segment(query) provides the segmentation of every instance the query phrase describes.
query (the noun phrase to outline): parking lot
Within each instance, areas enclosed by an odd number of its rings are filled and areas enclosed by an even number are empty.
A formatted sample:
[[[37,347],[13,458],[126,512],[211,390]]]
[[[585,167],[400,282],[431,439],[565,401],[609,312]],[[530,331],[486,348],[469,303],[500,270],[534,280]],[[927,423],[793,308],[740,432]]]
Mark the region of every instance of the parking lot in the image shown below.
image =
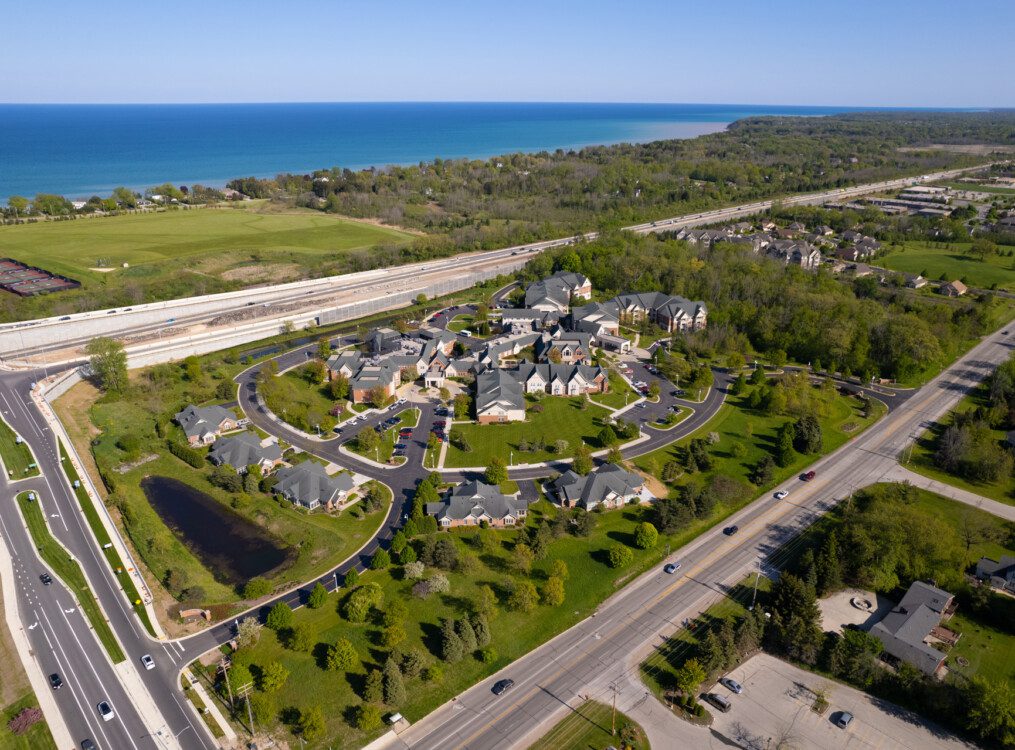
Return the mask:
[[[715,717],[712,729],[742,747],[760,750],[780,748],[820,748],[824,749],[855,748],[947,748],[951,749],[976,747],[959,740],[915,714],[856,690],[793,666],[766,654],[758,654],[728,675],[743,685],[743,693],[735,695],[721,685],[707,689],[729,699],[732,707],[726,714],[709,707]],[[816,690],[825,690],[829,707],[820,715],[812,710]],[[847,729],[841,729],[834,723],[845,710],[855,717]]]

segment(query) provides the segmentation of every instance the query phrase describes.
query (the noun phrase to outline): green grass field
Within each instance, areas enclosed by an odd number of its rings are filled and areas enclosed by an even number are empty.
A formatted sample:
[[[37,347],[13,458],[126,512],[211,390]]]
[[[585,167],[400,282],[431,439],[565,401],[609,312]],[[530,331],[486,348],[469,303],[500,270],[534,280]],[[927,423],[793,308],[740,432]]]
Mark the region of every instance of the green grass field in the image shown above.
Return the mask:
[[[8,722],[25,708],[39,705],[33,693],[29,692],[20,699],[4,708],[2,715],[2,724],[0,724],[0,750],[56,750],[56,745],[47,724],[44,719],[33,725],[28,731],[21,735],[16,735],[8,729]]]
[[[307,210],[282,213],[262,213],[252,208],[206,208],[147,214],[126,215],[74,221],[48,222],[0,227],[0,244],[4,255],[82,280],[99,280],[104,274],[88,270],[96,267],[119,268],[125,262],[133,266],[214,257],[220,264],[224,257],[248,258],[253,252],[268,257],[275,254],[324,255],[368,247],[383,242],[404,242],[409,236],[394,230]]]
[[[567,455],[571,456],[582,440],[596,450],[600,449],[596,437],[603,426],[602,420],[609,415],[605,408],[593,404],[585,409],[580,408],[578,398],[549,396],[536,401],[527,398],[528,408],[525,421],[500,424],[451,424],[450,429],[460,430],[471,446],[471,451],[465,453],[452,445],[448,447],[444,466],[449,467],[486,466],[494,456],[504,458],[508,451],[514,451],[513,463],[517,464],[546,461],[558,456],[546,450],[522,451],[518,448],[521,442],[541,437],[549,447],[559,438],[568,441]],[[531,409],[537,403],[542,406],[543,412],[536,412]]]
[[[1000,195],[1008,195],[1015,196],[1015,189],[1005,187],[997,185],[973,183],[953,182],[939,183],[940,184],[952,188],[953,190],[979,192],[990,193]]]
[[[971,243],[934,243],[907,241],[898,249],[894,249],[874,262],[893,270],[924,275],[927,279],[936,280],[943,276],[948,280],[965,279],[969,286],[988,288],[996,284],[999,289],[1015,289],[1015,258],[993,255],[982,260],[966,254]]]
[[[52,535],[46,523],[38,496],[32,501],[27,492],[18,495],[17,501],[35,544],[43,560],[62,581],[71,589],[100,641],[103,645],[114,663],[122,662],[126,658],[88,585],[80,566],[68,553]]]
[[[617,735],[613,735],[614,715],[612,707],[595,701],[587,701],[576,708],[566,717],[553,727],[539,740],[531,746],[528,750],[594,750],[612,745],[619,747],[621,743],[620,733],[624,728],[629,726],[628,732],[633,730],[640,739],[625,745],[633,750],[647,750],[650,746],[641,727],[623,713],[618,711],[615,716]]]
[[[35,461],[26,442],[17,443],[15,433],[1,417],[0,419],[0,459],[7,474],[8,478],[15,480],[39,475],[38,467],[28,468]]]
[[[589,395],[591,401],[611,409],[619,409],[641,397],[616,371],[609,370],[609,391],[604,394]]]

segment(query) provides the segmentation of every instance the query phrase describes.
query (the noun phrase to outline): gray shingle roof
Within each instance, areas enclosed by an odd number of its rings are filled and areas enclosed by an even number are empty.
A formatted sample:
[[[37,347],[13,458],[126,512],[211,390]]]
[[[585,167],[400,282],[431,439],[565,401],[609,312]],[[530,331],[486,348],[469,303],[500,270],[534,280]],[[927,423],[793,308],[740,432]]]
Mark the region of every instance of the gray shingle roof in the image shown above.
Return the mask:
[[[294,466],[281,468],[276,474],[277,478],[274,490],[288,499],[305,507],[313,507],[333,499],[338,492],[348,492],[354,485],[352,478],[347,474],[338,474],[334,476],[328,476],[323,466],[313,461],[306,461]]]
[[[606,464],[583,476],[568,470],[551,483],[551,489],[557,493],[560,500],[572,506],[577,505],[591,510],[613,495],[628,498],[638,493],[644,484],[643,478],[615,464]]]
[[[262,447],[259,438],[253,433],[246,431],[234,436],[223,437],[216,440],[211,449],[209,456],[213,462],[220,465],[225,464],[235,469],[240,470],[251,464],[258,464],[263,461],[277,461],[281,459],[282,453],[278,444],[274,442]]]
[[[508,372],[500,369],[488,369],[478,374],[476,380],[476,408],[477,414],[481,414],[487,409],[498,404],[507,410],[525,409],[525,403],[524,396],[520,382]]]
[[[462,520],[471,517],[478,521],[484,516],[498,520],[509,516],[517,518],[527,510],[526,502],[515,496],[501,494],[498,487],[474,480],[459,485],[453,489],[446,501],[439,503],[430,503],[427,507],[427,513],[436,517],[438,521],[446,517],[452,520]]]
[[[199,437],[206,434],[216,432],[223,421],[228,420],[236,421],[237,417],[234,413],[221,406],[215,405],[200,407],[190,405],[175,415],[174,419],[182,428],[188,437]]]
[[[948,592],[926,583],[918,581],[912,584],[900,603],[869,631],[881,640],[887,653],[917,667],[927,674],[933,674],[943,659],[945,654],[924,642],[932,629],[940,624],[941,617],[953,597]]]

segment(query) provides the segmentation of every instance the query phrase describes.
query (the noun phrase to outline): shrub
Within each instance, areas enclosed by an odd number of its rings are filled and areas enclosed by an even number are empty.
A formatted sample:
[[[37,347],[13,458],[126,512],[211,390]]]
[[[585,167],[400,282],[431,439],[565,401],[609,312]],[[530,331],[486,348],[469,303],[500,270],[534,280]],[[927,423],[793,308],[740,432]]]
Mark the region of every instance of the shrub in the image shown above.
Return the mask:
[[[633,559],[633,553],[630,548],[620,544],[616,544],[611,547],[608,554],[609,565],[614,568],[619,568],[630,564]]]
[[[325,657],[325,665],[328,670],[336,671],[341,670],[349,670],[358,660],[358,655],[355,648],[349,640],[345,638],[339,638],[336,643],[328,646]]]
[[[422,562],[416,561],[405,563],[404,568],[404,574],[407,579],[412,580],[418,579],[422,577],[425,571],[425,566]]]
[[[167,440],[167,447],[172,454],[195,468],[202,468],[205,463],[204,455],[200,452],[191,448],[184,444],[174,440]]]
[[[308,608],[315,609],[319,608],[325,604],[327,599],[327,589],[319,582],[317,582],[308,596],[307,603]]]
[[[367,583],[351,591],[346,597],[342,605],[342,614],[348,621],[359,623],[365,622],[370,609],[380,605],[383,600],[383,591],[377,583]]]
[[[294,619],[293,611],[287,603],[283,602],[277,602],[269,612],[266,618],[266,625],[277,633],[292,626]]]
[[[480,661],[485,664],[492,664],[498,659],[498,655],[495,649],[491,647],[480,649],[478,656]]]
[[[243,589],[242,595],[244,599],[256,599],[266,595],[271,592],[271,586],[268,581],[260,577],[256,577],[249,580],[246,584]]]

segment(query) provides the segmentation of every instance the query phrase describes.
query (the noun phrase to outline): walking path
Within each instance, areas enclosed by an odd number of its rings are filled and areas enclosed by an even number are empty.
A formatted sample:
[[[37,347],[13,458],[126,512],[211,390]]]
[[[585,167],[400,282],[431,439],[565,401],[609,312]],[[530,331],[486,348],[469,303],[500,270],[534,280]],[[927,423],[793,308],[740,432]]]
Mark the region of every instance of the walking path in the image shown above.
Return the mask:
[[[967,505],[972,506],[1015,523],[1015,505],[1009,505],[953,486],[930,478],[912,471],[896,463],[883,477],[881,481],[906,482],[916,487],[930,491]]]

